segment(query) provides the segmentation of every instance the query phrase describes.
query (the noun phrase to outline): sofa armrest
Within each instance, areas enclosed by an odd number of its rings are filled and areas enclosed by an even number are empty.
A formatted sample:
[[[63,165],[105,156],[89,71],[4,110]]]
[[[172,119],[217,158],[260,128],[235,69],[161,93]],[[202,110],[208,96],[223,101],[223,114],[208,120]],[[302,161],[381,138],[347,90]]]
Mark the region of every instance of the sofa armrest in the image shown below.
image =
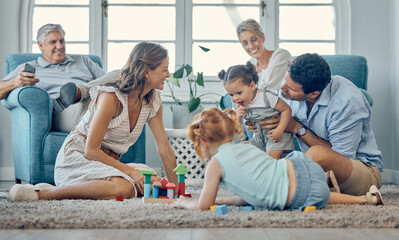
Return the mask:
[[[365,97],[367,100],[370,106],[373,106],[373,100],[372,96],[365,90],[360,88],[359,89]]]
[[[43,148],[45,136],[47,135],[51,128],[52,114],[52,102],[47,92],[37,87],[32,86],[16,88],[15,90],[11,91],[7,98],[2,100],[3,105],[11,111],[12,127],[12,135],[13,153],[14,165],[16,176],[28,176],[21,180],[29,182],[40,182],[43,173],[39,172],[43,167]]]

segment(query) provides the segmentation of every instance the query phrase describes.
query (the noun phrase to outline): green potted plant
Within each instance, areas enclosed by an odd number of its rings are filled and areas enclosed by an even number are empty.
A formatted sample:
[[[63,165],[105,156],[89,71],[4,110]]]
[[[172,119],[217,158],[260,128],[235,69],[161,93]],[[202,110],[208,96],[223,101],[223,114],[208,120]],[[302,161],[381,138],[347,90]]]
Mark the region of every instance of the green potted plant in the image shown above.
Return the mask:
[[[180,81],[187,81],[189,89],[189,99],[187,105],[188,109],[190,113],[198,109],[201,111],[203,108],[201,104],[201,99],[206,98],[214,98],[218,106],[220,106],[220,101],[222,98],[218,100],[211,96],[223,97],[219,94],[215,93],[208,93],[198,94],[198,86],[204,87],[203,72],[199,72],[195,75],[193,71],[193,67],[188,64],[184,64],[178,68],[174,73],[172,73],[167,84],[171,94],[167,96],[173,99],[176,105],[183,105],[183,102],[177,97],[175,95],[171,85],[172,84],[177,87],[180,87]],[[199,47],[205,52],[211,51],[210,49],[200,46]]]
[[[223,100],[223,96],[217,93],[204,93],[200,94],[198,90],[199,87],[204,87],[203,72],[199,72],[195,75],[193,71],[193,67],[188,64],[182,64],[175,72],[171,74],[170,78],[166,82],[171,94],[164,96],[173,99],[175,106],[171,105],[171,109],[174,115],[173,120],[174,128],[184,128],[187,126],[182,126],[189,124],[195,115],[203,110],[203,106],[201,105],[201,101],[206,98],[210,98],[214,100],[217,106],[224,109]],[[188,101],[183,101],[175,95],[174,89],[172,88],[172,84],[176,87],[181,87],[181,81],[186,81],[188,85],[189,97]],[[210,49],[200,46],[199,46],[204,52],[208,52]],[[183,113],[178,109],[184,108],[188,112]],[[174,124],[178,121],[185,121],[181,124]],[[176,115],[176,110],[178,112]]]

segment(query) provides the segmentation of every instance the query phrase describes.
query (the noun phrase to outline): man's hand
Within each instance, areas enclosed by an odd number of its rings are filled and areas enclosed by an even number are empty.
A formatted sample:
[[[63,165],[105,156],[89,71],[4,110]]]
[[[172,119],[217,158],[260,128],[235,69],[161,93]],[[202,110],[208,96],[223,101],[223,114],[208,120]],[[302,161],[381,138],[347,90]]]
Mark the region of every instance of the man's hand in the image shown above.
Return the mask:
[[[36,84],[39,80],[38,78],[34,78],[37,76],[35,74],[27,72],[24,72],[24,68],[22,68],[16,77],[15,76],[12,80],[16,88],[19,87],[28,86],[32,86]]]
[[[261,121],[260,123],[261,129],[265,130],[265,129],[267,130],[276,128],[280,120],[280,114],[276,114],[269,119]],[[248,122],[245,122],[246,127],[251,131],[255,133],[257,132],[257,128],[255,123],[250,121],[246,121]]]

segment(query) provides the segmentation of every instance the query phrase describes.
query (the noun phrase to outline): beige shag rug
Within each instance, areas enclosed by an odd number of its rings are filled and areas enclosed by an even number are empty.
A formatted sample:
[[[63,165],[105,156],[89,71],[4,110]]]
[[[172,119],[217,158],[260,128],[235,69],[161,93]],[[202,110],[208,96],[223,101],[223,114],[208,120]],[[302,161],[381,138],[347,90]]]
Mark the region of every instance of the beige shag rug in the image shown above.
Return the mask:
[[[322,210],[318,210],[314,212],[288,211],[270,211],[264,210],[244,211],[242,207],[228,206],[229,213],[222,216],[217,215],[209,211],[193,211],[178,209],[166,205],[156,204],[145,204],[139,199],[131,199],[120,202],[113,200],[72,200],[25,202],[10,202],[6,199],[0,199],[0,229],[72,229],[76,228],[83,229],[106,228],[223,228],[336,228],[399,228],[399,186],[393,185],[384,185],[381,190],[385,202],[385,206],[351,205],[331,205]],[[199,198],[201,187],[187,186],[187,192],[192,193],[194,198]],[[222,186],[219,192],[219,196],[227,196],[231,194]]]

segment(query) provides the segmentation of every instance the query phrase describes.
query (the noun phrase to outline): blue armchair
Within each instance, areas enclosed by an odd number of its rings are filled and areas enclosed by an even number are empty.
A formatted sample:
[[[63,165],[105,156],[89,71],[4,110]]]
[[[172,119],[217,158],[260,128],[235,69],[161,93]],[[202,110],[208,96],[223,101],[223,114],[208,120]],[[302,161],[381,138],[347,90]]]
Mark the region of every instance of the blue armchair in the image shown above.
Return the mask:
[[[34,86],[28,86],[15,89],[9,94],[7,98],[2,100],[2,104],[11,111],[12,125],[12,133],[13,155],[16,183],[20,183],[22,180],[33,184],[43,182],[54,183],[54,167],[57,154],[68,133],[52,131],[51,127],[52,123],[52,102],[47,92]],[[145,128],[137,141],[122,157],[120,161],[126,163],[134,162],[139,163],[145,163]],[[20,53],[7,56],[6,61],[6,75],[13,70],[20,64],[37,59],[42,54],[26,53]],[[92,55],[88,55],[91,59],[102,67],[102,62],[99,56]]]

